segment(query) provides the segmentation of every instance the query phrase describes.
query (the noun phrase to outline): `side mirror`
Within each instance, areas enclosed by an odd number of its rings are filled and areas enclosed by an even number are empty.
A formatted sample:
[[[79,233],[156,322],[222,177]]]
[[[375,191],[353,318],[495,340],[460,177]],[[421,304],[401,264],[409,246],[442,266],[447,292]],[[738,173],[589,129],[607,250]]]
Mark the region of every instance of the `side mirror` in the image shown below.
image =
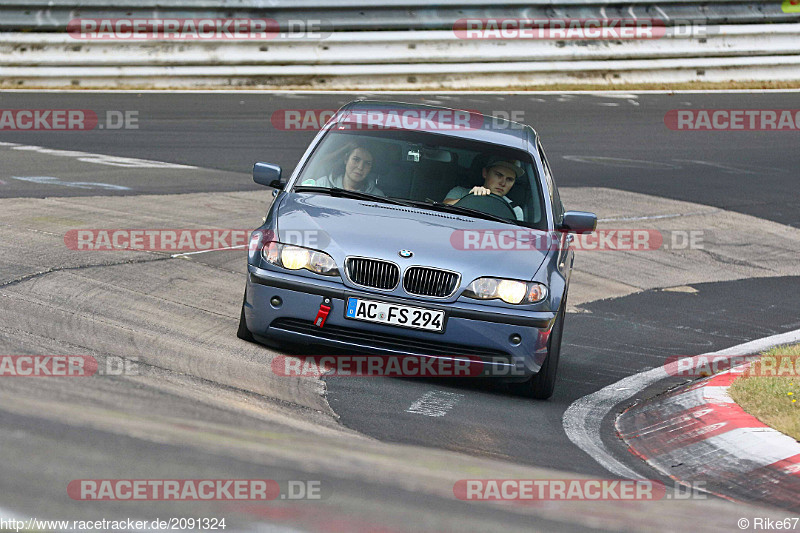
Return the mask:
[[[591,233],[596,229],[597,221],[597,217],[595,213],[576,211],[568,211],[564,213],[563,219],[558,229],[562,231],[566,231],[572,233]]]
[[[253,172],[253,179],[255,183],[271,187],[277,189],[283,189],[287,182],[281,179],[281,175],[282,171],[280,166],[262,162],[254,163]]]

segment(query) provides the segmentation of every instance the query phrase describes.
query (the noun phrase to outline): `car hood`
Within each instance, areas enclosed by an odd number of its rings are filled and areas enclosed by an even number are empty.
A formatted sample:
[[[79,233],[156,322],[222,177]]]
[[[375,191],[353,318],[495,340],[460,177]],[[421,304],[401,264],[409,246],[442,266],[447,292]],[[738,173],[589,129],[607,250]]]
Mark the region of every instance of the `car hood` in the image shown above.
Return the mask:
[[[430,266],[460,272],[464,286],[477,277],[490,276],[526,280],[531,280],[546,257],[547,251],[530,246],[517,246],[518,250],[498,249],[463,249],[464,232],[493,232],[506,231],[507,243],[529,240],[533,230],[487,220],[417,208],[310,193],[287,193],[278,209],[277,228],[279,240],[324,250],[331,255],[339,266],[343,266],[346,255],[385,259],[397,263],[403,269],[412,265]],[[412,258],[404,258],[399,255],[400,249],[413,252]]]

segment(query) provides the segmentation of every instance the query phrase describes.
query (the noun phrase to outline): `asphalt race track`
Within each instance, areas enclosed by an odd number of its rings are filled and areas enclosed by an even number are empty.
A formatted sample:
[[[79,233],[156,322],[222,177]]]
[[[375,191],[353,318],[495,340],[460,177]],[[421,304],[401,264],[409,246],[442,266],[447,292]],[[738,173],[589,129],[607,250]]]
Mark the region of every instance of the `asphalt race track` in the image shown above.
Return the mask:
[[[272,197],[251,180],[253,162],[274,162],[291,171],[316,131],[284,131],[272,119],[279,110],[330,110],[365,94],[241,93],[0,92],[0,109],[85,109],[103,118],[128,113],[135,128],[96,127],[88,131],[0,131],[0,354],[87,354],[109,368],[120,358],[139,366],[136,375],[103,374],[82,381],[63,378],[0,378],[1,515],[63,519],[191,516],[228,517],[232,531],[434,531],[539,530],[543,531],[735,529],[736,517],[775,514],[775,509],[737,507],[715,498],[689,502],[639,502],[622,506],[607,502],[554,502],[541,506],[498,506],[453,499],[453,479],[473,478],[582,476],[601,479],[615,477],[568,439],[563,426],[564,411],[575,401],[625,377],[662,365],[669,356],[700,354],[800,328],[800,218],[797,170],[800,166],[797,132],[672,131],[663,120],[671,109],[796,109],[797,92],[636,94],[401,94],[376,98],[438,104],[488,113],[507,113],[532,125],[541,135],[567,208],[597,211],[602,225],[707,230],[708,249],[648,256],[577,253],[556,392],[550,401],[537,402],[509,395],[504,386],[483,381],[330,377],[321,382],[271,376],[269,361],[281,352],[239,341],[235,335],[246,268],[242,250],[221,250],[192,256],[145,252],[78,252],[65,247],[64,234],[74,228],[256,228]],[[263,504],[227,502],[91,502],[70,500],[65,487],[72,479],[314,479],[323,485],[322,500]],[[617,460],[645,477],[671,483],[628,452],[615,435],[612,412],[601,423],[603,444]],[[452,399],[444,416],[426,416],[408,409],[425,395],[444,395]],[[674,377],[645,392],[653,396],[685,381]]]
[[[690,132],[672,131],[664,125],[664,116],[671,109],[770,109],[791,108],[800,96],[790,93],[674,94],[639,94],[633,98],[568,94],[499,96],[457,95],[425,96],[413,93],[381,98],[458,107],[488,113],[497,111],[530,123],[541,135],[560,186],[602,186],[706,204],[753,215],[796,227],[800,224],[800,215],[794,207],[796,176],[793,171],[799,159],[795,132]],[[0,141],[15,142],[197,166],[246,175],[254,160],[266,159],[291,169],[314,135],[314,131],[278,131],[269,120],[275,112],[283,109],[314,110],[335,109],[355,98],[370,94],[315,94],[285,95],[240,93],[228,94],[118,94],[96,93],[40,94],[3,92],[0,97],[3,108],[20,109],[50,108],[55,100],[66,109],[93,109],[101,120],[108,111],[137,111],[138,129],[96,129],[79,133],[32,131],[13,133],[0,131]],[[135,193],[181,192],[223,191],[221,183],[174,184],[175,190],[143,173],[135,183]],[[225,176],[231,190],[244,190],[244,182]],[[15,190],[10,196],[4,187],[0,197],[34,194]],[[54,191],[57,195],[98,193]],[[588,163],[564,157],[590,159]]]

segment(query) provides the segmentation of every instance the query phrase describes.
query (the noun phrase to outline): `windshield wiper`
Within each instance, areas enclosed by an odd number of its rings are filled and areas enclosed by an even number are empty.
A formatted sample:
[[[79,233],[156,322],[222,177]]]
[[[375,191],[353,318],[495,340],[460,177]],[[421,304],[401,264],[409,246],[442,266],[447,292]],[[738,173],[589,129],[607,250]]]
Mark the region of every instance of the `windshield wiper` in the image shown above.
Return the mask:
[[[393,198],[356,191],[349,190],[337,187],[305,186],[301,185],[294,188],[294,192],[314,192],[328,194],[337,197],[374,201],[409,207],[416,207],[414,204]]]
[[[301,185],[294,188],[294,192],[314,192],[326,194],[337,197],[374,201],[414,208],[421,208],[430,209],[438,211],[465,215],[506,223],[518,225],[518,221],[487,213],[474,209],[447,204],[430,200],[426,201],[408,200],[403,200],[366,193],[358,191],[353,191],[337,187],[305,186]]]
[[[416,206],[429,208],[434,210],[456,214],[461,214],[510,224],[519,225],[518,221],[487,213],[478,210],[430,200],[426,201],[410,201]]]

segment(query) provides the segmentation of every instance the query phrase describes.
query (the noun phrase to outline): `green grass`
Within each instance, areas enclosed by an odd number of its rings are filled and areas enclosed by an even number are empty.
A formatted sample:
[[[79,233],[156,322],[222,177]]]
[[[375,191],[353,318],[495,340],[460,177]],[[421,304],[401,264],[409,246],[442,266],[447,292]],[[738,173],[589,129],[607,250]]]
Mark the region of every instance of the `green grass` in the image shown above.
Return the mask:
[[[745,411],[759,419],[763,423],[800,441],[800,387],[800,344],[789,346],[780,346],[762,354],[762,359],[754,364],[751,371],[733,382],[728,393]]]

